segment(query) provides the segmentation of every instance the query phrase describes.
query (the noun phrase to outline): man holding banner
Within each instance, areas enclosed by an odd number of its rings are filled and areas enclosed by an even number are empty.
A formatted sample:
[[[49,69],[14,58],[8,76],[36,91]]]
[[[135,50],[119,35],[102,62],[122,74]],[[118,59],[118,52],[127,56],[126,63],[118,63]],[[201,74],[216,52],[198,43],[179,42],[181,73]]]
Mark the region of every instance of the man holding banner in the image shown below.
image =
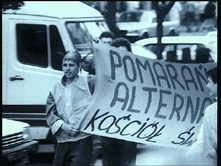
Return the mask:
[[[172,148],[187,150],[196,140],[198,132],[203,121],[204,110],[213,103],[213,98],[209,95],[209,91],[206,87],[207,81],[207,71],[216,66],[214,63],[198,64],[182,64],[166,62],[142,57],[120,49],[109,46],[101,42],[93,43],[94,48],[96,75],[96,84],[94,94],[90,105],[88,111],[81,124],[80,131],[87,133],[98,135],[111,138],[161,147]]]
[[[133,166],[135,165],[136,157],[136,143],[118,139],[105,137],[101,137],[102,148],[103,166],[129,166],[129,165]],[[112,41],[111,46],[113,46],[126,51],[130,51],[131,53],[131,47],[130,43],[127,39],[123,38],[117,38]]]

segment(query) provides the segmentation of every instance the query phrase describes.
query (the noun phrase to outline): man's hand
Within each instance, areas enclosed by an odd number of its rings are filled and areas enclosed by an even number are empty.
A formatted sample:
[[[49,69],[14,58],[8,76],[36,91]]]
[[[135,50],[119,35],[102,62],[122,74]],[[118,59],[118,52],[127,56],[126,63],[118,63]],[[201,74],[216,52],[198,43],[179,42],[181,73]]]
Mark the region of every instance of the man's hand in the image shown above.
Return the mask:
[[[72,136],[76,134],[76,133],[80,131],[76,129],[75,130],[74,126],[73,126],[69,124],[64,123],[61,127],[62,129],[63,130],[68,134]]]

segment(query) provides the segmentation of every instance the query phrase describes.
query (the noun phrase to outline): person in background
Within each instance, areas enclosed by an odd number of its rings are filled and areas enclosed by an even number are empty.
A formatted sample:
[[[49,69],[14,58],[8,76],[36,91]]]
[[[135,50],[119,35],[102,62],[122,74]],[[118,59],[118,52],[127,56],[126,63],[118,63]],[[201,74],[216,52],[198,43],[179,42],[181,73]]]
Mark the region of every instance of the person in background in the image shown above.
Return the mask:
[[[204,28],[205,28],[209,31],[211,31],[215,28],[216,24],[216,17],[215,19],[216,11],[216,7],[214,3],[212,2],[214,1],[209,1],[207,5],[205,7],[205,11],[204,9],[205,15],[205,19]]]
[[[100,149],[102,148],[101,145],[101,137],[96,135],[94,135],[92,136],[93,142],[93,154],[92,156],[91,165],[95,165],[94,164],[96,160],[96,159],[100,159],[102,156]],[[100,34],[99,38],[101,41],[102,42],[106,44],[110,45],[112,41],[113,41],[115,37],[113,33],[109,31],[105,31]],[[89,75],[95,75],[95,67],[94,60],[93,58],[89,60]]]
[[[131,45],[129,41],[130,40],[125,39],[127,38],[120,37],[115,39],[114,39],[111,44],[111,46],[113,46],[126,51],[132,52]]]
[[[200,47],[198,49],[197,47],[196,54],[196,58],[194,62],[195,63],[208,63],[210,58],[210,50],[208,48]]]
[[[207,107],[205,111],[202,124],[197,137],[197,141],[193,143],[193,144],[190,148],[187,153],[187,156],[192,156],[197,162],[197,158],[200,158],[201,162],[200,164],[207,165],[217,165],[217,114],[217,67],[215,67],[207,72],[208,78],[207,88],[209,89],[211,98],[212,97],[214,97],[215,102]]]
[[[103,166],[132,166],[136,165],[136,143],[123,140],[115,139],[116,138],[101,137],[102,148]],[[117,38],[112,41],[111,46],[117,47],[117,48],[131,52],[131,47],[130,43],[127,39],[123,38]]]
[[[102,42],[110,45],[112,41],[113,41],[115,37],[113,33],[109,31],[104,31],[106,32],[102,32],[99,38]]]
[[[195,15],[196,9],[194,3],[195,2],[190,1],[186,1],[184,4],[183,9],[185,12],[185,19],[187,28],[187,32],[191,32],[195,21]]]
[[[82,59],[83,63],[83,68],[87,73],[88,71],[89,75],[95,75],[95,69],[93,55],[91,56],[89,56],[93,53],[91,52],[88,54]],[[102,42],[110,45],[110,44],[113,40],[115,37],[113,33],[109,31],[106,31],[102,32],[100,36],[99,37],[99,38]]]
[[[67,52],[63,58],[62,63],[62,68],[64,75],[60,81],[56,83],[49,92],[47,99],[46,106],[46,121],[57,141],[57,147],[55,152],[55,156],[53,166],[61,166],[65,165],[78,166],[80,165],[89,166],[91,161],[92,151],[92,139],[91,135],[84,133],[80,132],[79,130],[81,122],[87,112],[92,96],[94,89],[95,81],[93,77],[84,77],[78,75],[81,67],[81,56],[79,52],[76,51],[72,52]]]
[[[200,26],[199,24],[199,30],[202,30],[203,25],[205,18],[204,9],[205,11],[205,6],[207,5],[208,1],[200,1],[198,5],[198,9],[197,7],[198,11],[199,19],[200,24],[199,22]]]

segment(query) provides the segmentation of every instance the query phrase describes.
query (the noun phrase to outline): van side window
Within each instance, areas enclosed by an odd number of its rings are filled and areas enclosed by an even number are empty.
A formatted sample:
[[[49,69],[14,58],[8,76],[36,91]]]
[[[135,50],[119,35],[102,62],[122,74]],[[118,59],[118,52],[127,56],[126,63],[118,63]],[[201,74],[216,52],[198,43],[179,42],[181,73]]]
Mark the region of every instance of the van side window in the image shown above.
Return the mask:
[[[81,51],[92,51],[92,42],[91,44],[92,39],[89,32],[88,31],[84,24],[79,22],[70,22],[66,24],[67,28],[68,31],[71,38],[73,44],[76,49],[76,50]]]
[[[47,67],[48,65],[47,41],[46,26],[44,25],[21,24],[20,24],[17,24],[16,27],[17,43],[17,47],[18,53],[17,51],[18,59],[19,61],[24,64],[28,64],[43,67]]]
[[[49,29],[50,33],[50,39],[51,55],[51,60],[52,68],[58,70],[62,70],[62,64],[61,66],[62,59],[65,53],[65,51],[62,40],[58,31],[57,27],[53,25],[50,25]]]

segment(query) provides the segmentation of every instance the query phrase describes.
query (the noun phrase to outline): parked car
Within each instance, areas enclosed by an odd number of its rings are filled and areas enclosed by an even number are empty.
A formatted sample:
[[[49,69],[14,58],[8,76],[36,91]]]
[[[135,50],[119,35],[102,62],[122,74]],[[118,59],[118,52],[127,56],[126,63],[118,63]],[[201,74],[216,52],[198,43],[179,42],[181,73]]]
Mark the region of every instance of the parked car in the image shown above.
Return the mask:
[[[13,164],[17,163],[22,162],[24,163],[29,161],[30,155],[31,157],[37,152],[38,148],[38,141],[32,139],[32,138],[29,132],[29,124],[24,122],[16,121],[8,119],[3,118],[2,121],[2,156],[5,161],[5,162]]]
[[[122,31],[127,31],[126,36],[131,42],[133,42],[140,39],[152,37],[156,37],[157,35],[157,16],[155,12],[156,11],[126,11],[121,13],[117,19],[117,20],[116,26]],[[167,16],[166,16],[163,23],[163,29],[164,27],[163,34],[164,36],[169,35],[173,35],[173,36],[178,34],[178,29],[180,25],[179,21],[170,21]]]
[[[131,43],[131,47],[132,51],[133,54],[148,58],[153,59],[157,59],[157,55],[151,51],[144,48],[144,47],[134,43]]]
[[[211,37],[217,37],[217,31],[211,31],[207,33],[206,36]]]
[[[183,63],[200,63],[215,62],[215,57],[213,57],[218,55],[211,56],[210,47],[209,49],[208,45],[214,45],[214,47],[217,43],[217,38],[215,37],[199,36],[178,36],[174,37],[162,37],[163,50],[162,55],[164,60]],[[157,54],[157,38],[155,37],[156,38],[143,39],[136,42],[135,43],[144,47],[148,50],[149,50]]]
[[[215,62],[217,62],[217,40],[216,41],[208,43],[206,47],[210,49],[210,54],[214,61]],[[210,31],[212,32],[208,32],[206,36],[207,37],[216,37],[217,38],[217,31]]]

